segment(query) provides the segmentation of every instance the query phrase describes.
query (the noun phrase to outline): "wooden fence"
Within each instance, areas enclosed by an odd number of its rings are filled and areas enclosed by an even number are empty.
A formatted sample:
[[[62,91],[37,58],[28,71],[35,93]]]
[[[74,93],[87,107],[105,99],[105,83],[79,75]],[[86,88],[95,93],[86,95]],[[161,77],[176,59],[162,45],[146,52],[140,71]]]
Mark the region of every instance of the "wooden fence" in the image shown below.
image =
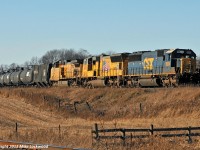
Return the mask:
[[[188,143],[192,143],[192,136],[200,136],[200,127],[190,127],[192,126],[186,127],[168,128],[154,128],[153,124],[152,126],[151,124],[150,128],[132,129],[119,128],[109,129],[99,129],[98,124],[95,124],[95,128],[96,129],[92,130],[92,138],[96,140],[97,142],[102,140],[109,139],[121,139],[124,146],[126,143],[126,139],[131,139],[131,141],[135,138],[141,138],[139,139],[154,137],[188,137]],[[194,131],[196,132],[191,132]],[[177,133],[174,133],[175,132]]]

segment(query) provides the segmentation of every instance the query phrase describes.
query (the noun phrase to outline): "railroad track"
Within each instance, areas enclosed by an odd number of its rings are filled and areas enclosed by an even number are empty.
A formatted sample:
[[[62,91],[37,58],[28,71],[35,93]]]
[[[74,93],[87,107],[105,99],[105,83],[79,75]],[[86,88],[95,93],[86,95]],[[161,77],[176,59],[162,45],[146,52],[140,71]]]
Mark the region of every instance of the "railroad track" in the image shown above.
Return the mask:
[[[49,150],[61,150],[59,149],[68,150],[88,150],[90,149],[78,148],[70,148],[66,146],[59,146],[44,144],[40,144],[30,143],[24,142],[8,141],[0,140],[0,149],[13,149],[34,150],[48,149]]]

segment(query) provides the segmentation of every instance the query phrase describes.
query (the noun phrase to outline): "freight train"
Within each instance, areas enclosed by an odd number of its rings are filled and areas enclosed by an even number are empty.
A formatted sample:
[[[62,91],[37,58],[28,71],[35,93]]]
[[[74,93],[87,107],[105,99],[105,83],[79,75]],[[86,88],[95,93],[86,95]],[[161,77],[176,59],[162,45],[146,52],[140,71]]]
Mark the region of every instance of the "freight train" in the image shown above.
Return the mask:
[[[151,51],[141,51],[130,53],[122,53],[109,55],[105,55],[93,56],[83,59],[59,61],[50,64],[34,65],[30,68],[20,69],[13,70],[8,72],[2,72],[0,75],[0,87],[9,86],[39,86],[43,87],[48,86],[72,86],[95,87],[113,86],[120,87],[122,86],[127,87],[154,87],[177,86],[180,84],[184,84],[193,83],[198,84],[200,80],[199,72],[196,67],[196,54],[190,49],[180,49],[162,49]]]

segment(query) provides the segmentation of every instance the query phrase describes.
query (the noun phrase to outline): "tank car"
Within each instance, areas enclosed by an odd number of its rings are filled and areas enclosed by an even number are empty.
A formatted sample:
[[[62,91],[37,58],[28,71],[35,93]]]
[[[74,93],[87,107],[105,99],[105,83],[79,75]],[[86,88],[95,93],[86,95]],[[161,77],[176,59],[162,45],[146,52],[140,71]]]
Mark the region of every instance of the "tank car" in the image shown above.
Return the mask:
[[[19,68],[21,69],[18,69],[12,72],[11,77],[10,75],[12,85],[15,86],[20,86],[22,83],[20,79],[20,75],[23,70],[23,68]]]
[[[5,73],[5,75],[3,77],[3,85],[8,86],[12,85],[11,84],[11,74],[13,73],[10,72],[9,72]]]
[[[0,75],[0,86],[4,86],[4,81],[3,80],[5,73],[2,72]]]
[[[24,86],[25,85],[28,86],[29,85],[33,85],[33,69],[25,68],[20,74],[20,80]]]

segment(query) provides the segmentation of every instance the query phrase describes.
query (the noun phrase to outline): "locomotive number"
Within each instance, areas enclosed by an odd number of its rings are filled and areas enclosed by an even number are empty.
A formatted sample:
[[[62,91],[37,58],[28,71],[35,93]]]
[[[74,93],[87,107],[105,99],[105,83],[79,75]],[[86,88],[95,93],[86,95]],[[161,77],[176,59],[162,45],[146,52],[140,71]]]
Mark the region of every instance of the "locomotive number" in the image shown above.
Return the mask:
[[[144,69],[147,70],[152,70],[153,68],[153,64],[154,58],[145,58],[144,61]]]

